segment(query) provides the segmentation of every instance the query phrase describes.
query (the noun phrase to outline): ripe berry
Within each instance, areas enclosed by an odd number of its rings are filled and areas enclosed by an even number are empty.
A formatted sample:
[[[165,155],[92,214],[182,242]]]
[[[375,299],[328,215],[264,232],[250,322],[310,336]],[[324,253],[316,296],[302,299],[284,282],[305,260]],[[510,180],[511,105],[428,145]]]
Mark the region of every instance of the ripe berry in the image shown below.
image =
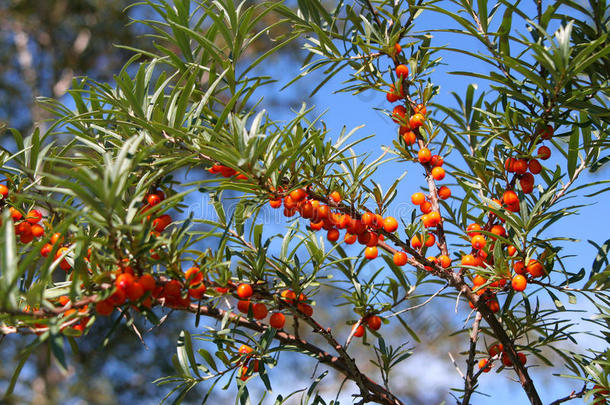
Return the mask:
[[[280,312],[274,312],[270,317],[269,322],[270,326],[276,329],[281,329],[284,327],[285,321],[285,315]]]
[[[432,205],[430,202],[426,201],[424,201],[420,206],[420,211],[424,214],[429,214],[432,210]]]
[[[246,299],[252,296],[253,294],[253,290],[251,285],[249,284],[241,283],[237,288],[237,295],[242,299]]]
[[[534,187],[534,178],[532,174],[530,173],[527,173],[523,174],[519,181],[521,186],[522,191],[526,194],[528,194],[532,192]]]
[[[290,194],[291,199],[295,201],[295,202],[299,202],[303,200],[307,195],[306,191],[304,189],[300,188],[300,189],[293,190]]]
[[[407,262],[407,255],[403,252],[398,251],[394,253],[393,260],[394,264],[398,266],[404,266]]]
[[[138,281],[144,290],[145,291],[152,291],[154,290],[156,286],[156,282],[154,278],[151,274],[147,273],[146,273],[139,277]]]
[[[407,66],[401,64],[396,67],[396,75],[401,78],[405,78],[408,76],[409,72],[409,70]]]
[[[473,286],[478,287],[486,283],[487,281],[488,280],[480,275],[476,275],[473,279]]]
[[[538,131],[542,139],[547,140],[552,138],[554,134],[554,128],[550,125],[545,125],[547,126],[542,129],[538,129],[540,130]]]
[[[365,329],[363,325],[361,323],[356,329],[352,328],[353,332],[353,336],[358,338],[363,336],[365,332]]]
[[[153,229],[157,232],[162,232],[172,221],[172,220],[171,216],[165,214],[153,220]]]
[[[392,120],[397,123],[400,123],[405,122],[406,109],[403,105],[398,105],[394,107],[392,114]]]
[[[300,303],[297,305],[297,309],[306,316],[310,318],[313,314],[313,308],[309,305],[304,303]]]
[[[7,187],[3,184],[0,184],[0,195],[4,198],[2,199],[6,199],[8,195],[9,191]]]
[[[375,331],[380,329],[382,322],[380,317],[374,315],[370,317],[369,317],[367,321],[367,325],[371,330],[375,330]]]
[[[55,244],[62,239],[60,233],[54,233],[51,238],[50,241],[51,244]]]
[[[534,159],[533,159],[529,161],[528,166],[530,173],[535,174],[533,175],[538,174],[542,171],[542,167],[538,160]]]
[[[546,146],[540,146],[538,150],[538,155],[540,159],[545,160],[549,159],[551,155],[551,149]]]
[[[431,159],[431,160],[430,164],[435,167],[440,167],[443,165],[444,161],[444,160],[441,156],[437,155],[433,155]]]
[[[516,291],[524,291],[527,286],[527,279],[522,275],[518,274],[513,277],[511,282],[512,288]]]
[[[154,206],[160,203],[161,201],[160,195],[153,193],[146,195],[146,201],[150,206]]]
[[[526,270],[525,269],[525,263],[524,265],[523,261],[516,261],[514,264],[514,270],[516,274],[520,274],[521,275],[525,274]]]
[[[139,300],[144,294],[144,290],[141,284],[137,282],[134,281],[127,286],[126,291],[127,296],[129,300],[134,302]]]
[[[397,54],[401,53],[402,49],[401,45],[397,43],[394,46],[394,50],[396,54]]]
[[[409,124],[410,128],[415,129],[419,128],[420,127],[424,124],[425,120],[425,116],[422,114],[419,113],[412,115],[409,120]]]
[[[26,221],[27,221],[31,224],[35,224],[39,222],[42,218],[42,216],[43,216],[41,212],[35,209],[31,210],[30,210],[26,216]]]
[[[259,320],[263,319],[267,316],[268,312],[266,305],[262,303],[257,303],[253,305],[252,310],[254,318]]]
[[[399,100],[399,97],[393,90],[386,92],[386,97],[387,101],[391,103],[395,102]]]
[[[398,227],[398,225],[397,220],[393,217],[386,217],[383,221],[383,227],[386,232],[391,233],[396,231]]]
[[[446,255],[441,255],[437,258],[437,262],[444,268],[447,268],[451,266],[451,259]]]
[[[426,239],[425,244],[426,247],[430,247],[434,245],[436,241],[436,239],[434,235],[429,233]]]
[[[344,238],[344,242],[351,245],[351,244],[355,243],[357,239],[357,235],[346,233]]]
[[[440,198],[444,200],[448,199],[451,195],[451,190],[446,186],[441,186],[438,190],[438,194]]]
[[[418,249],[422,247],[422,243],[418,236],[416,235],[415,235],[411,238],[411,242],[410,240],[411,245],[414,249]]]
[[[282,199],[280,198],[276,198],[278,199],[270,199],[269,203],[271,207],[275,209],[280,208],[282,204]]]
[[[412,131],[408,130],[402,134],[402,137],[405,143],[410,146],[411,145],[413,145],[416,141],[416,134]]]
[[[479,369],[483,369],[483,372],[487,373],[487,372],[491,371],[491,369],[492,365],[490,363],[488,366],[488,360],[486,359],[481,359],[480,361],[479,359],[478,365]]]
[[[35,237],[39,237],[43,235],[44,235],[44,229],[41,225],[37,224],[33,224],[31,229],[32,235]]]
[[[23,216],[22,213],[13,207],[9,207],[9,211],[14,222],[21,220]]]
[[[473,249],[479,250],[485,247],[486,243],[486,238],[482,235],[476,235],[472,237],[471,242]]]
[[[107,300],[102,300],[97,303],[95,309],[98,314],[104,316],[108,316],[113,312],[114,308],[114,306]]]
[[[431,158],[431,153],[429,149],[425,147],[421,148],[418,153],[418,158],[419,162],[423,164],[426,163],[430,162]]]
[[[327,239],[331,242],[336,242],[338,239],[340,235],[339,231],[338,230],[333,228],[334,229],[330,229],[327,234]]]
[[[369,246],[365,248],[365,257],[370,260],[375,259],[378,255],[378,250],[377,246]]]
[[[488,352],[490,356],[494,357],[503,353],[504,351],[504,347],[502,343],[498,343],[493,345],[489,348]]]
[[[508,190],[504,192],[502,199],[504,203],[508,205],[512,205],[520,202],[517,195],[514,191],[510,190]]]
[[[436,180],[439,181],[444,179],[445,175],[445,170],[441,167],[434,167],[431,172],[432,177]]]
[[[527,172],[528,166],[528,162],[524,159],[517,159],[514,163],[514,165],[513,165],[515,173],[519,174],[523,174]]]
[[[544,269],[541,263],[538,261],[534,259],[530,259],[528,263],[526,268],[528,273],[533,277],[540,277],[544,275],[545,274]]]
[[[426,200],[425,201],[425,196],[424,194],[420,192],[415,192],[411,197],[412,204],[419,205],[423,204]]]
[[[473,255],[464,255],[461,260],[461,264],[464,266],[476,266],[477,262]]]
[[[47,243],[42,247],[40,252],[41,256],[46,257],[49,255],[53,248],[53,247],[51,244]]]
[[[243,313],[247,314],[249,311],[250,306],[251,308],[251,302],[248,300],[239,300],[237,306],[238,310]]]
[[[331,199],[336,203],[339,203],[342,199],[340,193],[337,191],[333,191],[330,195]]]
[[[513,256],[517,251],[515,247],[516,246],[510,245],[507,248],[507,253],[509,256]]]

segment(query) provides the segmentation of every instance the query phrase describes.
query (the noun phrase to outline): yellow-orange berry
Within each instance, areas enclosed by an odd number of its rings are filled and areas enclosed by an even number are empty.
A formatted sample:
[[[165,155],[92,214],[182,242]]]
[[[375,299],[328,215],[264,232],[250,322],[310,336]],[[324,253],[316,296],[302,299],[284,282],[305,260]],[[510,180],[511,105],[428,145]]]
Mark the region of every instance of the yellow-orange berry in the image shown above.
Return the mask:
[[[385,231],[391,233],[396,231],[398,227],[398,223],[396,219],[393,217],[386,217],[383,221],[383,227]]]
[[[512,288],[516,291],[524,291],[527,286],[527,280],[523,275],[517,274],[512,278],[511,282]]]
[[[418,153],[418,159],[421,164],[430,162],[431,158],[431,153],[429,149],[425,147],[424,147],[420,149]]]
[[[426,201],[425,196],[424,194],[420,192],[416,192],[411,196],[411,200],[413,204],[417,205],[421,205],[422,204]]]
[[[436,180],[439,181],[444,179],[445,175],[445,170],[441,167],[434,167],[431,172],[432,177]]]
[[[378,255],[378,250],[377,246],[369,246],[365,248],[365,257],[370,260],[375,259]]]
[[[394,264],[398,266],[404,266],[407,262],[407,255],[403,252],[398,251],[394,253],[393,260]]]
[[[409,72],[408,66],[401,64],[396,67],[396,74],[398,77],[405,78],[408,76]]]

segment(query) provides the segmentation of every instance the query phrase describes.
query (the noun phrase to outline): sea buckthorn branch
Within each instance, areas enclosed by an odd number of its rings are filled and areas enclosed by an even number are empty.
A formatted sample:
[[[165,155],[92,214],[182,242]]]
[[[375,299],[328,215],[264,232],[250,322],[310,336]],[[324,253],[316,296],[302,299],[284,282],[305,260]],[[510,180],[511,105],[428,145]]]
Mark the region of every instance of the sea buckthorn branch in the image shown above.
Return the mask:
[[[329,342],[335,342],[340,349],[336,348],[339,352],[339,356],[334,356],[305,340],[283,331],[277,331],[274,337],[283,345],[291,345],[299,348],[307,352],[321,363],[331,367],[356,383],[360,388],[363,401],[369,402],[373,401],[381,404],[392,405],[402,405],[402,402],[382,386],[376,383],[360,372],[353,361],[353,359],[344,352],[341,347],[327,330],[323,329],[316,321],[307,316],[308,322],[315,330],[323,331],[323,336],[325,336]],[[188,309],[191,312],[210,317],[222,321],[227,315],[227,311],[205,305],[191,304]],[[236,314],[231,314],[230,318],[235,324],[260,333],[265,332],[270,327],[258,321],[248,319]]]
[[[474,370],[475,359],[479,330],[479,326],[482,316],[480,312],[477,312],[475,319],[472,325],[472,330],[470,336],[470,344],[467,362],[467,369],[464,381],[464,395],[462,401],[462,405],[466,405],[469,404],[471,396],[475,389],[476,385],[476,380],[473,374]]]

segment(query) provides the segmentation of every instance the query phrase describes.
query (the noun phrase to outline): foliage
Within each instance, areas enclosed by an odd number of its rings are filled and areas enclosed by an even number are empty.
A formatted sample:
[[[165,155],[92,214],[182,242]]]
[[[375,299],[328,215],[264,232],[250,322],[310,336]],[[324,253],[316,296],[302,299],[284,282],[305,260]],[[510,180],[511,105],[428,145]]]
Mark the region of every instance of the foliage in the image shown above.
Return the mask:
[[[586,207],[582,201],[604,201],[608,180],[581,182],[581,173],[598,171],[608,160],[608,31],[610,20],[604,1],[536,3],[534,8],[507,2],[359,0],[328,5],[315,0],[299,1],[296,10],[276,1],[249,3],[145,0],[156,17],[136,20],[150,30],[153,47],[138,50],[111,82],[78,77],[68,90],[74,109],[52,99],[40,100],[55,118],[47,126],[35,128],[29,136],[10,130],[15,147],[2,149],[3,194],[0,263],[0,329],[4,335],[33,335],[5,395],[9,399],[27,356],[44,343],[64,370],[66,343],[102,333],[113,339],[114,326],[143,318],[162,329],[167,311],[181,311],[218,321],[194,336],[184,329],[177,339],[174,374],[155,381],[168,389],[166,399],[178,403],[195,387],[205,382],[209,392],[234,387],[238,402],[250,401],[249,381],[260,380],[269,392],[274,389],[273,372],[285,351],[305,354],[353,383],[357,403],[401,404],[408,400],[394,393],[390,378],[407,365],[421,338],[405,316],[433,300],[452,299],[461,307],[470,304],[461,333],[469,335],[464,365],[455,364],[465,383],[453,392],[458,403],[469,404],[487,367],[517,377],[531,404],[543,403],[529,371],[532,362],[552,373],[562,364],[584,387],[552,403],[583,397],[598,404],[608,396],[608,352],[578,346],[577,333],[588,333],[606,342],[609,334],[608,253],[610,242],[591,242],[599,251],[592,264],[575,271],[566,266],[565,245],[575,239],[552,237],[548,228]],[[397,137],[379,155],[355,153],[367,138],[356,129],[333,133],[306,103],[287,121],[279,121],[261,107],[260,93],[276,79],[264,69],[271,56],[298,42],[307,54],[301,73],[286,85],[321,74],[311,93],[316,93],[341,71],[350,75],[338,92],[382,92],[398,106],[384,112],[397,123]],[[486,63],[489,72],[452,71],[490,84],[484,93],[471,84],[464,94],[454,93],[457,107],[436,103],[435,69],[442,66],[441,52],[462,53]],[[402,175],[385,191],[376,179],[391,160],[425,172],[424,199],[412,198],[421,211],[396,219],[390,216]],[[206,195],[215,209],[214,215],[174,222],[170,216],[186,212],[188,197]],[[323,324],[314,313],[322,300],[354,309],[355,319]],[[311,219],[307,227],[293,219],[282,233],[272,235],[264,219],[268,202],[289,218]],[[339,403],[322,397],[318,385],[328,370],[317,373],[308,390],[274,398],[277,405],[300,393],[302,403]],[[362,335],[377,359],[373,362],[380,384],[350,353]],[[424,12],[446,16],[455,24],[420,33],[415,22]],[[398,347],[388,343],[381,328],[400,323],[406,336]],[[456,42],[442,47],[430,32],[450,35]],[[582,320],[567,306],[588,301],[582,308]],[[443,165],[455,182],[448,194]],[[177,179],[185,172],[193,174],[185,185]],[[348,230],[343,243],[336,243],[342,229]],[[454,45],[466,37],[473,47]],[[327,230],[327,242],[314,231]],[[356,240],[367,248],[349,247]],[[276,318],[266,318],[269,307]]]

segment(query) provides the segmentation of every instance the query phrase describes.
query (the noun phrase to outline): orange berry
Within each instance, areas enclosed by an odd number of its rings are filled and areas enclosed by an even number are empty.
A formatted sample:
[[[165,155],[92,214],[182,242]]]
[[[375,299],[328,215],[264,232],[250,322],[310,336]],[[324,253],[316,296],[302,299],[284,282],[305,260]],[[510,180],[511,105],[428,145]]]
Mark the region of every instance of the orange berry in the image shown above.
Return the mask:
[[[526,173],[524,174],[523,174],[519,181],[521,186],[522,191],[526,194],[528,194],[532,192],[534,187],[534,181],[535,183],[534,176],[530,173]]]
[[[389,86],[391,87],[390,91],[386,92],[386,98],[388,102],[392,103],[398,101],[400,98],[401,97],[397,94],[393,85]]]
[[[392,112],[392,120],[397,123],[401,123],[406,121],[405,120],[406,111],[405,107],[401,105],[396,105],[398,106],[395,106]]]
[[[145,291],[152,291],[154,290],[156,286],[156,282],[154,278],[151,274],[147,273],[143,273],[139,278],[138,281]]]
[[[425,246],[430,247],[434,245],[436,241],[436,239],[434,235],[432,234],[428,234],[428,238],[427,236],[425,243]]]
[[[6,199],[8,195],[9,191],[7,187],[3,184],[0,184],[0,195],[2,195],[3,199]]]
[[[552,138],[554,134],[554,128],[550,125],[546,125],[546,127],[542,128],[539,129],[538,132],[540,135],[542,139],[547,140]]]
[[[441,186],[438,190],[438,194],[440,198],[444,200],[448,199],[451,195],[451,190],[446,186]]]
[[[114,308],[114,306],[107,300],[102,300],[97,303],[95,307],[96,312],[100,315],[104,316],[108,316],[113,312]]]
[[[327,239],[331,242],[335,242],[339,239],[340,233],[338,230],[333,228],[334,229],[330,229],[327,234]]]
[[[300,303],[297,305],[297,309],[306,316],[310,318],[313,314],[313,308],[309,305],[304,303]]]
[[[158,232],[162,232],[172,221],[172,220],[171,216],[165,214],[153,220],[153,227],[154,231]]]
[[[278,199],[270,199],[269,203],[271,207],[275,209],[280,208],[282,204],[282,199],[280,198],[276,198]]]
[[[254,350],[249,346],[244,344],[243,346],[242,344],[238,350],[238,352],[241,354],[249,354],[253,352]]]
[[[35,224],[39,222],[42,218],[42,216],[43,216],[41,212],[35,209],[33,209],[28,212],[26,216],[26,221],[30,223],[31,224]]]
[[[37,224],[33,224],[35,225],[32,225],[31,232],[34,237],[39,237],[43,235],[44,235],[44,229],[41,225]]]
[[[312,230],[316,231],[321,229],[323,225],[323,221],[315,222],[310,221],[310,225],[309,225]]]
[[[426,163],[430,162],[431,158],[431,154],[429,149],[425,147],[424,147],[420,149],[418,153],[418,158],[419,162],[423,164]]]
[[[295,202],[299,202],[303,200],[307,196],[307,192],[303,189],[301,188],[299,189],[293,190],[290,194],[291,199],[295,201]]]
[[[534,159],[533,159],[529,161],[528,166],[530,173],[535,174],[533,175],[538,174],[542,171],[542,167],[538,160]]]
[[[437,258],[437,262],[444,268],[447,268],[451,266],[451,260],[449,256],[445,255],[441,255]]]
[[[203,281],[203,274],[200,269],[201,268],[195,267],[190,267],[185,273],[185,280],[189,286],[191,286],[199,284]]]
[[[409,120],[409,124],[410,128],[415,129],[416,129],[420,127],[424,124],[425,120],[425,116],[419,113],[412,115]]]
[[[517,251],[515,247],[516,246],[510,245],[507,248],[507,253],[509,256],[513,256]]]
[[[280,312],[274,312],[270,317],[269,322],[270,326],[276,329],[281,329],[284,327],[285,321],[285,315]]]
[[[495,313],[499,312],[500,308],[499,303],[498,301],[494,299],[487,302],[487,305],[490,310],[494,313]]]
[[[336,203],[339,203],[342,199],[340,194],[338,191],[334,191],[330,194],[330,198]]]
[[[471,242],[473,248],[477,250],[484,248],[486,244],[486,240],[484,236],[482,235],[476,235],[472,237]]]
[[[393,260],[394,264],[398,266],[404,266],[407,262],[407,255],[403,252],[398,251],[394,253]]]
[[[138,300],[143,296],[145,291],[144,290],[142,286],[139,282],[135,281],[127,285],[126,291],[127,297],[128,297],[130,301],[134,301],[134,302]]]
[[[538,261],[534,259],[530,259],[530,260],[527,265],[526,269],[529,274],[534,278],[538,277],[542,277],[545,273],[542,264]]]
[[[396,54],[397,54],[401,53],[402,49],[401,45],[398,43],[397,42],[394,46],[394,50]]]
[[[246,299],[252,296],[253,294],[253,289],[251,285],[249,284],[241,283],[237,288],[237,295],[242,299]]]
[[[22,213],[13,207],[9,207],[9,211],[13,220],[13,221],[17,221],[21,220],[23,216]]]
[[[411,245],[414,249],[418,249],[422,247],[422,243],[420,239],[417,235],[415,235],[411,238],[411,242],[410,240]]]
[[[266,305],[262,303],[257,303],[253,305],[252,310],[254,318],[259,320],[263,319],[267,316],[268,312]]]
[[[53,248],[53,247],[51,244],[47,243],[42,247],[40,252],[41,256],[46,257],[49,255]]]
[[[370,212],[367,212],[363,214],[361,218],[361,222],[366,226],[371,226],[375,220],[375,214],[374,214]]]
[[[478,231],[482,230],[481,225],[474,223],[475,224],[470,224],[466,229],[466,233],[471,237],[478,235],[480,235],[480,233]]]
[[[413,111],[416,114],[421,114],[425,116],[427,112],[427,110],[425,105],[420,103],[416,105]]]
[[[524,261],[516,261],[514,264],[514,270],[516,274],[518,274],[522,275],[526,273],[525,266],[526,265],[522,262]]]
[[[538,150],[538,157],[543,160],[546,160],[550,158],[551,154],[551,149],[546,146],[540,146]]]
[[[504,351],[504,347],[502,343],[498,343],[491,346],[488,351],[490,356],[494,357],[503,353]]]
[[[479,275],[476,275],[473,280],[473,285],[476,287],[478,287],[485,284],[487,281],[487,279]]]
[[[372,330],[379,330],[382,324],[381,318],[377,316],[373,315],[367,319],[367,326]]]
[[[461,260],[461,264],[464,266],[476,266],[477,262],[473,255],[464,255]]]
[[[514,172],[518,174],[525,174],[528,168],[528,164],[526,160],[524,159],[516,159],[513,164]]]
[[[430,202],[426,201],[420,205],[420,211],[424,214],[429,214],[432,210],[432,205]]]
[[[504,203],[508,205],[512,205],[520,202],[517,195],[514,191],[510,190],[508,190],[504,192],[502,199]]]
[[[401,78],[406,78],[408,75],[409,74],[409,70],[407,66],[402,64],[401,64],[396,67],[396,75]]]
[[[386,217],[383,221],[383,227],[386,232],[391,233],[396,231],[398,227],[398,223],[396,219],[393,217]]]
[[[444,163],[444,158],[438,155],[433,155],[431,158],[430,164],[435,167],[441,167]]]
[[[430,222],[430,226],[434,227],[438,225],[440,223],[441,219],[440,215],[438,212],[434,211],[428,214],[428,218]]]
[[[487,372],[491,371],[492,366],[490,363],[488,366],[488,360],[486,359],[481,359],[480,361],[479,359],[478,365],[479,369],[483,369],[483,372],[487,373]]]
[[[357,235],[346,233],[344,238],[344,242],[351,245],[351,244],[355,243],[357,239]]]
[[[517,274],[512,278],[511,282],[512,288],[516,291],[524,291],[527,286],[527,280],[523,275]]]
[[[416,192],[411,196],[411,200],[414,205],[419,205],[423,204],[426,200],[425,201],[425,196],[424,194],[420,192]]]
[[[363,325],[361,323],[356,329],[352,328],[353,334],[354,337],[358,337],[358,338],[363,336],[365,332],[365,329]]]
[[[444,179],[445,175],[445,170],[441,167],[434,167],[431,172],[432,177],[436,180],[439,181]]]
[[[365,257],[370,260],[375,259],[378,255],[378,250],[377,246],[369,246],[365,248]]]
[[[403,133],[402,132],[402,137],[405,143],[410,146],[411,145],[413,145],[416,141],[416,134],[412,131],[408,130]]]
[[[250,306],[251,308],[251,302],[248,300],[239,300],[237,306],[238,310],[243,313],[247,314],[249,311]]]
[[[506,236],[506,231],[504,227],[500,225],[495,225],[491,228],[490,232],[498,236]]]
[[[108,299],[108,302],[114,306],[119,306],[124,304],[126,300],[126,293],[121,289],[116,289],[113,293]]]

